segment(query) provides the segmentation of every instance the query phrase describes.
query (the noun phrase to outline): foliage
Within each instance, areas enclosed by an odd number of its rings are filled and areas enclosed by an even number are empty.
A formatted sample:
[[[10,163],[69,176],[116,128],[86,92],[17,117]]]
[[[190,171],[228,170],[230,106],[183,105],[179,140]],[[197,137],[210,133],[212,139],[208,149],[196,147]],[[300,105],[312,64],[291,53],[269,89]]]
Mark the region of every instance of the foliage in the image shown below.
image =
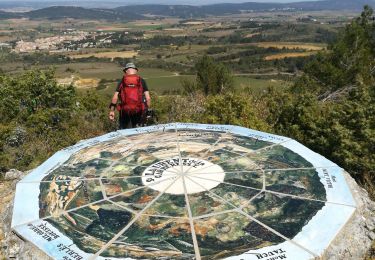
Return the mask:
[[[320,89],[315,89],[319,95],[327,91],[331,92],[336,90],[350,87],[359,84],[370,84],[374,81],[375,65],[375,39],[374,35],[375,27],[372,17],[373,10],[367,6],[361,16],[348,25],[340,36],[337,42],[330,46],[330,51],[318,55],[315,61],[308,65],[305,70],[309,77],[320,83]]]
[[[201,123],[202,122],[213,124],[224,124],[239,125],[250,128],[257,129],[263,131],[269,131],[270,129],[266,122],[264,121],[258,116],[254,107],[254,101],[252,97],[248,95],[244,95],[243,93],[229,93],[231,92],[220,95],[209,96],[206,101],[204,107],[205,109],[201,119]]]
[[[339,36],[338,41],[331,46],[329,51],[320,53],[316,59],[306,66],[305,73],[290,89],[288,93],[283,93],[271,88],[265,97],[269,103],[269,111],[268,121],[278,133],[290,136],[300,141],[315,151],[321,153],[347,170],[375,196],[374,188],[375,178],[374,170],[375,166],[375,58],[375,23],[372,18],[373,12],[371,8],[367,6],[360,17],[352,21]]]
[[[261,104],[249,93],[229,93],[205,96],[203,93],[198,91],[199,92],[193,92],[185,96],[170,96],[158,97],[154,104],[160,116],[160,122],[193,122],[215,124],[226,124],[241,125],[246,127],[253,128],[263,131],[270,131],[271,129],[264,119],[260,116]]]
[[[218,94],[226,92],[232,90],[233,86],[233,76],[229,70],[224,64],[215,62],[211,57],[205,55],[196,63],[195,68],[197,72],[196,80],[197,88],[201,90],[205,95],[212,94]]]
[[[79,140],[101,134],[113,128],[106,119],[107,114],[106,101],[102,100],[95,92],[78,93],[72,86],[64,87],[57,85],[52,70],[45,71],[33,70],[19,76],[0,75],[0,173],[12,168],[24,170],[35,167],[58,150],[73,144]]]

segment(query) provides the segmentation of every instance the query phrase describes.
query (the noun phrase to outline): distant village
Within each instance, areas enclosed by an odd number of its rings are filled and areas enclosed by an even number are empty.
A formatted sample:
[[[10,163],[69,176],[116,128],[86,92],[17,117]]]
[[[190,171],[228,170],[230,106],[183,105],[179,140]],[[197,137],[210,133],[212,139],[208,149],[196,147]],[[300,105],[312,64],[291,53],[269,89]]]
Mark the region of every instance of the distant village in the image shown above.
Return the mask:
[[[19,53],[27,53],[39,51],[59,52],[79,50],[85,48],[96,47],[105,44],[112,43],[111,37],[112,33],[98,32],[92,32],[78,31],[71,29],[69,29],[60,35],[44,38],[39,38],[34,41],[26,41],[22,40],[18,41],[13,49],[14,52]]]

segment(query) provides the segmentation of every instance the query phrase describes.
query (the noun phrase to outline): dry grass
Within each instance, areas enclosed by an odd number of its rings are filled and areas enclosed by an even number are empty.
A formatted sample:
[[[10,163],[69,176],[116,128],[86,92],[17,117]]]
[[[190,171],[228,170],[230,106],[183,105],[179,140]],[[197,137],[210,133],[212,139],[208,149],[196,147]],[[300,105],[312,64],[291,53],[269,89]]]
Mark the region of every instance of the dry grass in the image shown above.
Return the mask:
[[[138,55],[138,52],[134,51],[120,51],[122,52],[117,51],[113,51],[111,52],[103,52],[95,53],[81,54],[77,54],[69,55],[69,57],[73,59],[86,58],[93,56],[99,58],[109,58],[113,60],[115,58],[131,58]]]
[[[283,53],[270,55],[265,57],[264,60],[271,61],[269,60],[274,60],[288,58],[300,57],[304,57],[313,55],[317,53],[316,51],[311,51],[309,52],[291,53]]]
[[[86,88],[96,88],[98,85],[100,80],[96,78],[82,78],[75,81],[74,81],[73,85],[77,88],[83,89]]]
[[[202,21],[192,21],[183,23],[185,25],[201,25],[206,24]]]
[[[74,77],[72,76],[73,77],[60,78],[56,78],[56,82],[60,85],[62,85],[66,86],[70,85],[74,83]]]
[[[323,45],[314,44],[304,43],[298,43],[280,42],[262,42],[258,43],[252,44],[258,47],[264,48],[268,48],[287,49],[300,49],[312,51],[317,51],[322,50],[326,47]]]
[[[251,33],[247,34],[243,37],[246,38],[250,38],[254,36],[261,34],[259,33]]]

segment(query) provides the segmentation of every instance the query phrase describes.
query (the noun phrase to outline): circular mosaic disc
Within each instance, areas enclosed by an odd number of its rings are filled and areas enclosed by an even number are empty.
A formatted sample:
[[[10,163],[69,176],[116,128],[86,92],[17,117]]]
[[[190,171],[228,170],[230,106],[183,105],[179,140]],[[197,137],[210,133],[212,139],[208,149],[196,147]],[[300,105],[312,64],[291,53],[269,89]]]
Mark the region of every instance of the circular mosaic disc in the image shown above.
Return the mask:
[[[235,126],[207,125],[174,123],[143,128],[124,130],[81,142],[57,153],[18,183],[17,187],[12,225],[13,230],[56,259],[263,259],[313,259],[321,255],[352,215],[356,206],[343,175],[343,170],[333,163],[291,139]]]

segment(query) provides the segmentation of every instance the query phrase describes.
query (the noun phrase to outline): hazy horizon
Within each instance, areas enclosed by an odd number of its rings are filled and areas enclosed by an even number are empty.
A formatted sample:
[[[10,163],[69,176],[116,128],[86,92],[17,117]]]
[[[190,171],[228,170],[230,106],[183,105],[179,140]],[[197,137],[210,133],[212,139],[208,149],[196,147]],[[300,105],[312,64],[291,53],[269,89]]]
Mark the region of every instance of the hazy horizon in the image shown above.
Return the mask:
[[[198,4],[196,0],[159,0],[155,1],[151,0],[128,0],[118,1],[114,0],[106,1],[92,0],[94,1],[86,0],[75,1],[73,0],[15,0],[11,1],[7,0],[0,0],[0,3],[12,3],[17,2],[18,4],[27,3],[54,3],[59,2],[64,3],[64,2],[81,4],[83,2],[88,2],[95,3],[95,2],[103,4],[108,3],[117,3],[126,5],[131,4],[180,4],[201,5],[221,3],[244,3],[249,2],[272,3],[287,3],[291,2],[312,1],[322,1],[320,0],[251,0],[247,1],[241,0],[200,0]]]
[[[202,0],[198,3],[200,4],[205,3],[236,3],[257,2],[291,2],[310,1],[321,1],[319,0],[248,0],[250,1],[242,0]],[[54,2],[78,2],[76,3],[83,2],[103,2],[103,1],[95,0],[82,0],[78,1],[72,0],[11,0],[13,1],[7,0],[0,0],[0,2]],[[109,1],[105,1],[106,2],[122,2],[126,3],[131,2],[137,3],[144,2],[154,3],[156,4],[165,2],[184,3],[188,2],[185,0],[156,0],[158,1],[150,0],[121,0],[117,1],[115,0],[111,0]],[[198,2],[191,0],[193,1],[187,1],[190,2]]]

